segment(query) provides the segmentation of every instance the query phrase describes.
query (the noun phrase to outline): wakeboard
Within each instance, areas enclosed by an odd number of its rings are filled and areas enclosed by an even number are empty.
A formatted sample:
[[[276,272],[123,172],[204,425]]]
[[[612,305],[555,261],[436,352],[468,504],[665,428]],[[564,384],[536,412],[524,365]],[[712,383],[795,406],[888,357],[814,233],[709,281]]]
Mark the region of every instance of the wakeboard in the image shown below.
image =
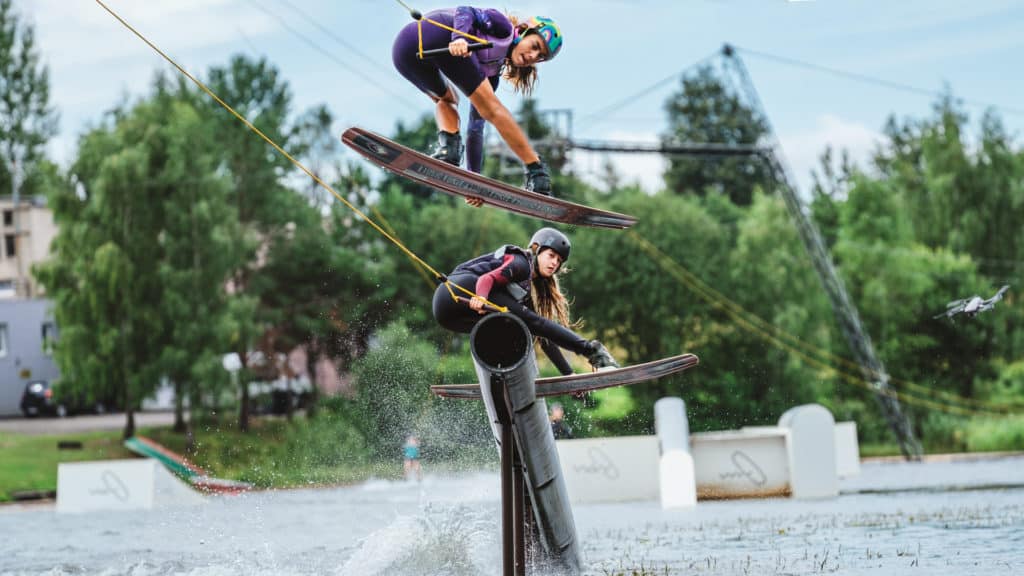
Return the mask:
[[[698,356],[691,354],[683,354],[632,366],[588,373],[538,379],[536,383],[536,397],[543,397],[582,393],[607,388],[644,382],[686,370],[699,364]],[[479,384],[448,384],[431,386],[432,393],[440,397],[462,399],[482,399]]]
[[[353,127],[343,132],[342,141],[372,162],[398,175],[458,197],[478,199],[487,204],[520,214],[552,222],[583,226],[619,229],[630,228],[636,221],[636,217],[598,209],[529,191],[468,171],[433,158],[364,129]]]

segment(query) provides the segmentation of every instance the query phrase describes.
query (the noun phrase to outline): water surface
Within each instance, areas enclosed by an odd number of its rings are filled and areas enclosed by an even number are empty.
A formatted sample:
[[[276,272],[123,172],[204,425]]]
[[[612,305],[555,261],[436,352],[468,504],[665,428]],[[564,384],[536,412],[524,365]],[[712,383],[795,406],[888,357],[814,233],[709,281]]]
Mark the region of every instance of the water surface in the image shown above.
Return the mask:
[[[421,483],[377,481],[341,488],[258,492],[236,497],[212,498],[203,505],[145,511],[58,515],[51,506],[0,506],[0,575],[24,575],[237,576],[248,575],[499,575],[499,477],[492,473],[469,473],[454,477],[429,476]],[[907,574],[1024,574],[1024,457],[955,462],[905,463],[865,463],[859,476],[843,481],[841,497],[818,502],[783,499],[704,502],[687,511],[662,511],[655,501],[575,506],[574,510],[589,575],[630,573],[641,568],[652,574]]]

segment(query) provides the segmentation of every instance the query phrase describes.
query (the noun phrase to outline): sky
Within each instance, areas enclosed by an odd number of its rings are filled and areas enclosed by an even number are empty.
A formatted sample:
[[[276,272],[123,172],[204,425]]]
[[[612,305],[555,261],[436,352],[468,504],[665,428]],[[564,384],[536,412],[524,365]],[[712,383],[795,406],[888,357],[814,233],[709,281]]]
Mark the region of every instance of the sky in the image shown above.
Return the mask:
[[[541,64],[535,96],[540,109],[572,109],[574,138],[654,142],[666,128],[663,102],[680,87],[677,78],[728,43],[738,48],[799,186],[804,191],[826,145],[845,150],[861,164],[877,144],[886,118],[928,118],[938,93],[947,88],[963,101],[972,120],[978,120],[987,106],[994,107],[1017,140],[1024,126],[1024,75],[1019,74],[1024,46],[1024,2],[1014,0],[562,0],[546,2],[507,0],[475,6],[495,7],[519,16],[544,15],[554,18],[563,30],[564,46],[557,59]],[[412,19],[399,3],[386,0],[103,0],[112,9],[193,74],[203,78],[211,66],[225,65],[236,52],[269,59],[291,86],[296,114],[322,102],[335,114],[337,134],[353,124],[389,135],[399,121],[409,124],[433,109],[432,103],[395,72],[390,61],[391,44],[397,31]],[[51,158],[64,165],[74,158],[78,136],[101,120],[103,113],[127,99],[147,95],[156,70],[169,68],[153,50],[129,32],[94,0],[15,0],[16,9],[35,27],[42,59],[50,69],[52,102],[60,114],[60,134],[50,144]],[[627,181],[636,180],[650,190],[660,188],[663,159],[653,155],[577,155],[574,166],[583,177],[593,177],[608,158]],[[510,110],[517,110],[521,98],[502,86],[497,94]],[[405,0],[406,4],[425,11],[447,5]],[[856,81],[849,76],[869,78],[875,82]]]

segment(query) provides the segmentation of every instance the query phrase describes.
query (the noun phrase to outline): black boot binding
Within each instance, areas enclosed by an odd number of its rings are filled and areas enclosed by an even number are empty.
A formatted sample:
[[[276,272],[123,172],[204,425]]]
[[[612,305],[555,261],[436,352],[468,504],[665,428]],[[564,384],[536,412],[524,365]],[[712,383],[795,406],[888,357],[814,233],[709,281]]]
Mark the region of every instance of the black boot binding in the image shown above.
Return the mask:
[[[433,158],[440,160],[458,167],[461,163],[463,150],[463,145],[460,132],[450,133],[442,130],[438,132],[438,142],[435,148],[429,155]]]

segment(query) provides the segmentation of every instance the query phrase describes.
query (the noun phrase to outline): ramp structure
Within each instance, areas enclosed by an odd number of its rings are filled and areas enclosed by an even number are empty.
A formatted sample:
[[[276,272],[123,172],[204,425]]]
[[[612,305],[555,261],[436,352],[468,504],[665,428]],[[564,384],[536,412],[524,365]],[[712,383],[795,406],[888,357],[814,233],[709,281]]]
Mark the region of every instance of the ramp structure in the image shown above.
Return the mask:
[[[249,483],[212,477],[203,469],[191,462],[181,455],[170,450],[153,440],[142,436],[134,436],[124,441],[125,447],[139,455],[158,461],[174,474],[188,482],[196,489],[206,493],[235,494],[251,489],[253,485]]]
[[[57,513],[75,513],[106,510],[131,510],[176,507],[203,503],[203,497],[152,459],[140,460],[113,460],[86,462],[60,463],[58,467]]]

